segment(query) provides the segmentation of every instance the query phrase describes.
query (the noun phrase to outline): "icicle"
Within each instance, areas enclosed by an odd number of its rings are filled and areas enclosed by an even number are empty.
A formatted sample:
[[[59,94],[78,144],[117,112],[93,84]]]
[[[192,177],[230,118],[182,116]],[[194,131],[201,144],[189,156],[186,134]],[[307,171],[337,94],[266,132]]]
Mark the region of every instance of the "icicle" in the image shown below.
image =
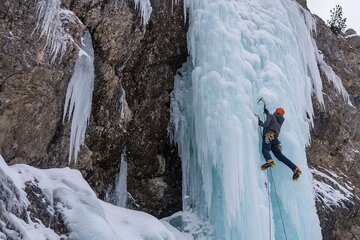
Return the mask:
[[[70,23],[81,22],[75,15],[72,11],[66,10],[60,8],[61,0],[37,0],[36,13],[37,11],[37,23],[35,29],[40,31],[40,36],[46,36],[46,44],[44,48],[50,48],[51,60],[53,64],[58,56],[60,60],[65,53],[69,43],[74,42],[68,30],[65,26],[66,23]]]
[[[318,52],[316,55],[320,68],[323,72],[328,80],[329,81],[333,83],[336,89],[343,97],[346,102],[351,106],[353,106],[350,100],[349,94],[348,93],[342,83],[342,81],[336,74],[330,66],[326,64],[327,63],[323,60],[323,56],[322,54]]]
[[[80,150],[80,145],[84,143],[86,130],[88,123],[91,111],[92,97],[94,85],[94,53],[91,36],[89,32],[85,31],[82,37],[79,45],[80,49],[79,54],[74,67],[74,71],[69,83],[67,90],[64,108],[63,122],[67,113],[69,121],[72,118],[70,142],[69,163],[72,162],[73,157],[76,164],[78,154]]]
[[[325,75],[328,80],[329,81],[333,83],[336,89],[343,97],[346,102],[351,106],[353,106],[350,100],[349,94],[348,93],[343,85],[341,80],[336,74],[333,70],[323,59],[323,54],[319,51],[315,40],[312,37],[312,40],[313,50],[316,58],[315,58],[320,68],[320,69]],[[304,19],[310,33],[311,34],[316,31],[316,20],[308,10],[304,9],[301,5],[297,3],[297,7],[304,17]],[[322,97],[319,96],[322,95],[322,85],[316,89],[315,90],[317,96],[319,101],[323,106],[324,103]],[[322,81],[316,80],[314,81],[320,83]]]
[[[125,147],[121,155],[119,164],[120,170],[117,176],[116,177],[115,184],[109,187],[106,193],[105,201],[112,203],[117,206],[126,208],[128,196],[130,197],[127,191],[127,168],[126,153],[126,149]]]
[[[122,207],[126,207],[128,193],[127,195],[127,166],[126,155],[125,151],[121,154],[120,169],[120,170],[116,184],[115,190],[116,192],[117,200],[116,205]]]
[[[151,4],[149,0],[134,0],[135,7],[140,10],[142,23],[143,27],[145,28],[145,27],[148,23],[149,22],[152,11],[152,7]]]

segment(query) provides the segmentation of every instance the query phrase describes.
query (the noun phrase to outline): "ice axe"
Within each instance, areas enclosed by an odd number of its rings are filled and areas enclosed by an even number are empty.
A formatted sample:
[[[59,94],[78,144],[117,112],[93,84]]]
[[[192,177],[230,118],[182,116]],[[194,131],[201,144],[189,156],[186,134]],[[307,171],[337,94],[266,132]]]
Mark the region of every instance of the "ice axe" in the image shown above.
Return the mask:
[[[268,112],[266,105],[266,102],[262,96],[258,101],[257,103],[259,103],[261,101],[264,105],[264,114],[266,114],[267,116]]]
[[[263,102],[264,106],[265,109],[266,107],[266,102],[262,96],[258,101],[257,103],[261,102],[259,101]]]

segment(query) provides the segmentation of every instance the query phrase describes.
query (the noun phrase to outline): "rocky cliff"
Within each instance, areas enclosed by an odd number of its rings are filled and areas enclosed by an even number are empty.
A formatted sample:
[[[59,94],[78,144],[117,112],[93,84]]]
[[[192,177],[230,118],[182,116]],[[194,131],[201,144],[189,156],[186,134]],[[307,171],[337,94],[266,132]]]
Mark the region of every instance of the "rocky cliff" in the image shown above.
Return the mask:
[[[72,166],[81,170],[84,176],[102,199],[119,172],[120,153],[126,153],[128,165],[128,190],[133,199],[132,206],[151,213],[159,217],[167,215],[181,208],[181,180],[180,163],[175,150],[171,145],[167,131],[169,119],[170,93],[173,87],[173,76],[187,57],[186,40],[186,27],[182,3],[172,6],[171,2],[152,1],[152,14],[150,22],[145,26],[142,22],[142,16],[133,1],[68,1],[61,2],[61,9],[73,11],[80,21],[66,22],[65,28],[71,35],[75,42],[79,42],[84,29],[88,29],[92,36],[95,55],[95,80],[91,115],[84,144],[81,148],[77,163],[71,162]],[[0,2],[0,49],[0,152],[9,164],[24,163],[41,168],[62,167],[68,165],[70,121],[62,121],[66,89],[72,74],[78,50],[70,41],[62,58],[57,57],[53,64],[50,48],[46,46],[46,36],[40,36],[37,19],[36,3],[41,4],[45,1],[6,1]]]
[[[348,103],[328,80],[322,71],[324,99],[325,103],[323,107],[314,100],[315,114],[314,126],[312,132],[312,140],[310,145],[307,149],[308,165],[313,169],[314,185],[317,196],[317,207],[321,222],[323,239],[329,240],[338,239],[349,240],[360,239],[360,220],[359,216],[360,200],[359,183],[360,171],[360,77],[360,36],[354,36],[352,31],[338,36],[331,32],[322,20],[316,16],[317,24],[317,29],[314,35],[318,47],[324,56],[325,61],[340,78],[349,95],[351,104]]]
[[[146,211],[158,217],[167,216],[181,208],[181,168],[176,148],[170,144],[167,128],[169,120],[170,93],[173,88],[173,76],[187,57],[186,40],[186,27],[182,3],[172,6],[171,1],[151,0],[153,12],[149,23],[144,27],[139,11],[131,0],[115,1],[105,1],[65,0],[60,8],[73,11],[80,21],[64,23],[76,43],[87,28],[92,36],[95,55],[95,80],[91,115],[85,140],[76,163],[70,162],[71,166],[80,170],[100,198],[104,198],[107,190],[112,189],[119,170],[120,154],[126,154],[128,165],[128,191],[131,195],[130,207]],[[42,168],[63,167],[68,165],[70,122],[62,120],[66,90],[71,77],[78,52],[76,45],[69,42],[63,57],[58,57],[52,63],[52,55],[44,37],[37,28],[36,1],[5,0],[0,3],[0,152],[9,164],[25,163]],[[360,105],[360,37],[347,34],[338,36],[332,33],[321,19],[317,18],[317,28],[314,37],[325,61],[341,79],[350,97],[351,105],[345,100],[323,74],[324,95],[325,105],[320,105],[314,99],[315,117],[311,143],[307,150],[309,164],[313,172],[317,203],[324,239],[360,239],[359,197],[360,151],[359,109]],[[49,216],[39,213],[41,202],[36,196],[42,195],[35,186],[29,185],[26,190],[35,207],[31,211],[46,223]],[[60,233],[65,233],[61,221],[54,227]],[[25,209],[16,209],[17,215],[25,215]],[[306,9],[306,0],[299,1]]]

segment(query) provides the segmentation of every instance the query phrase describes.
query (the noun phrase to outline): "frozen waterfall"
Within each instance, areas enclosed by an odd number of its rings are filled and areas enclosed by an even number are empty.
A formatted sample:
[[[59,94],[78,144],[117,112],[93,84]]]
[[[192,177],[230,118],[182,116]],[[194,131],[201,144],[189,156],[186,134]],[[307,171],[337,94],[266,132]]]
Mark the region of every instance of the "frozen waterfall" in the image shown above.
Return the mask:
[[[306,239],[321,239],[321,231],[315,205],[311,174],[307,166],[305,146],[309,143],[313,112],[311,96],[315,95],[322,104],[322,84],[317,64],[317,49],[309,31],[315,24],[309,14],[294,1],[288,0],[188,0],[189,23],[188,42],[190,57],[180,70],[181,76],[176,76],[172,102],[172,124],[175,128],[174,139],[178,145],[183,164],[183,205],[184,211],[195,213],[199,218],[212,224],[214,228],[212,239],[241,240],[285,239],[285,237],[273,188],[276,185],[280,206],[283,216],[287,239],[295,240]],[[267,173],[259,170],[263,161],[259,131],[254,113],[262,114],[262,105],[256,102],[261,96],[267,100],[269,110],[274,111],[278,106],[286,109],[285,120],[279,140],[283,143],[283,153],[304,171],[298,182],[292,181],[292,171],[279,161],[272,171],[274,182],[270,181],[271,204],[269,203],[267,189],[264,184],[267,180]]]

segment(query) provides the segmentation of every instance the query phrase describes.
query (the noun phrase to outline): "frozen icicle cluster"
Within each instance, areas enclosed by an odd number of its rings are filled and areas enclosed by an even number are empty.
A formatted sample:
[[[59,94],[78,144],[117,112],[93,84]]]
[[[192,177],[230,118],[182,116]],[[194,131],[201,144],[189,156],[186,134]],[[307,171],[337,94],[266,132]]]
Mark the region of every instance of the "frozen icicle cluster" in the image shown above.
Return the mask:
[[[332,82],[335,88],[343,97],[346,102],[350,105],[352,105],[348,93],[344,87],[341,80],[336,74],[331,67],[327,65],[325,61],[323,60],[323,56],[321,53],[317,53],[316,56],[317,56],[317,60],[319,64],[320,68],[323,72],[328,80],[328,81]]]
[[[175,240],[174,235],[161,222],[151,215],[141,212],[118,207],[100,200],[83,178],[78,170],[73,170],[68,168],[58,169],[48,169],[44,170],[38,169],[22,164],[8,167],[0,155],[0,239],[48,240],[71,239],[131,240]],[[43,203],[48,205],[46,210],[51,214],[62,219],[68,232],[67,236],[61,236],[57,234],[49,227],[45,227],[39,219],[33,222],[34,217],[33,213],[25,212],[30,203],[25,192],[25,183],[33,185],[40,189],[41,193],[37,197],[43,197]],[[25,220],[15,216],[17,211],[24,211]],[[34,209],[38,206],[32,206]],[[185,240],[181,238],[176,240]]]
[[[143,27],[145,27],[148,23],[149,22],[152,11],[152,7],[150,1],[151,0],[134,0],[135,7],[140,10],[142,22]]]
[[[52,64],[56,59],[58,57],[62,58],[66,51],[68,44],[74,41],[65,26],[67,23],[72,22],[70,23],[80,22],[73,12],[68,10],[63,9],[60,7],[61,3],[61,0],[37,0],[37,24],[35,30],[40,30],[40,36],[46,36],[46,43],[45,48],[49,48],[52,59]]]
[[[91,111],[92,98],[94,85],[94,53],[91,36],[89,32],[85,31],[83,36],[81,37],[81,41],[79,45],[80,51],[74,67],[74,70],[67,89],[64,111],[63,122],[68,112],[68,119],[72,118],[70,142],[69,163],[74,159],[75,163],[76,163],[78,153],[81,145],[85,139],[85,135]]]
[[[341,79],[339,78],[333,70],[323,59],[323,55],[320,51],[316,51],[317,49],[317,45],[314,39],[312,39],[312,43],[315,50],[314,55],[315,53],[317,63],[320,68],[320,69],[325,75],[328,81],[332,82],[333,83],[336,90],[343,96],[344,100],[348,102],[349,105],[352,105],[350,100],[349,95],[346,90],[342,83]],[[305,9],[299,4],[297,4],[298,7],[303,16],[306,24],[310,33],[316,32],[316,20],[309,11]],[[317,96],[320,103],[323,104],[323,100],[320,96]],[[319,87],[316,92],[320,95],[321,92]],[[322,88],[322,84],[318,86]]]
[[[270,185],[276,185],[288,239],[296,240],[305,239],[321,240],[321,231],[315,206],[311,175],[306,162],[305,146],[309,143],[313,112],[311,95],[315,94],[319,102],[323,103],[322,84],[316,57],[317,49],[308,28],[316,26],[309,17],[305,23],[304,16],[296,1],[282,0],[267,1],[263,0],[188,0],[189,21],[188,44],[191,59],[180,69],[182,75],[175,78],[175,87],[172,98],[172,124],[175,130],[174,139],[178,144],[183,168],[183,210],[193,212],[204,221],[208,221],[215,227],[211,238],[216,240],[227,239],[285,239],[274,191],[271,191],[271,202],[269,203],[265,186],[266,174],[259,169],[264,160],[261,154],[261,138],[254,113],[262,113],[262,106],[256,102],[261,97],[266,98],[270,112],[280,106],[286,109],[285,121],[280,138],[284,147],[283,153],[304,171],[299,182],[293,183],[291,170],[278,161],[273,171],[274,181]]]

